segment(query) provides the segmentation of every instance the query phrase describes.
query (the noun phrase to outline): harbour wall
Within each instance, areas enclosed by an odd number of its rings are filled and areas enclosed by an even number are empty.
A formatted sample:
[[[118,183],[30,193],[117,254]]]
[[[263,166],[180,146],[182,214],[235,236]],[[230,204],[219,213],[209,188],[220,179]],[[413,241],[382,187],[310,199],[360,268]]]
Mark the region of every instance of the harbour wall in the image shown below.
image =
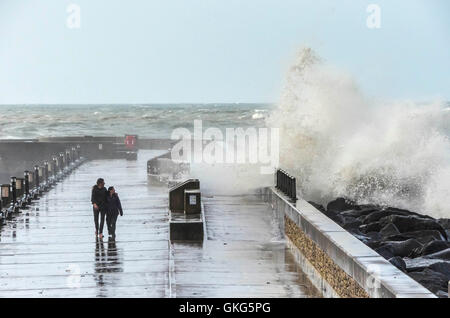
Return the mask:
[[[280,230],[285,236],[287,244],[309,278],[325,297],[339,297],[348,298],[352,297],[371,298],[435,298],[436,296],[424,287],[402,272],[374,251],[327,217],[304,200],[298,199],[295,203],[278,190],[272,187],[263,189],[263,197],[272,207],[280,225]]]

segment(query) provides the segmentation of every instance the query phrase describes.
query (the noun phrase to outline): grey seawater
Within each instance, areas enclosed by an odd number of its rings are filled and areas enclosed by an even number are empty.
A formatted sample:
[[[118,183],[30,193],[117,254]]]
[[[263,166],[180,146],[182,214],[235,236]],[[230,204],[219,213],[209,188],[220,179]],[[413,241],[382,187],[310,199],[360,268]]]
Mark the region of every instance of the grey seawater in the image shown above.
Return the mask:
[[[174,128],[183,127],[192,131],[195,120],[202,120],[203,128],[216,127],[221,129],[234,128],[261,127],[265,126],[265,118],[272,106],[268,104],[148,104],[108,105],[0,105],[0,139],[11,139],[68,136],[79,136],[86,135],[105,136],[131,134],[137,134],[142,137],[163,138],[169,138]]]

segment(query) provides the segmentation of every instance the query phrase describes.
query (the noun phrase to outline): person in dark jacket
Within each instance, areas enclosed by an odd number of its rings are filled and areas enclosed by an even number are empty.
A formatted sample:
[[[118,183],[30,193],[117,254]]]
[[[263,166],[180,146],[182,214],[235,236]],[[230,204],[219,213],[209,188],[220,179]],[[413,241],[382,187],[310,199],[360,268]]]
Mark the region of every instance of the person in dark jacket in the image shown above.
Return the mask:
[[[106,199],[107,205],[107,211],[106,218],[108,229],[108,233],[110,237],[115,237],[116,223],[118,216],[118,215],[123,216],[123,212],[120,200],[118,195],[115,191],[114,186],[113,188],[112,186],[108,188],[108,194]]]
[[[94,219],[95,227],[95,233],[99,238],[103,238],[103,233],[102,235],[105,220],[106,210],[107,212],[106,200],[108,195],[108,191],[106,190],[105,185],[104,179],[100,178],[97,181],[96,185],[93,186],[91,196],[91,202],[93,206]],[[100,225],[99,222],[99,216],[100,218]]]

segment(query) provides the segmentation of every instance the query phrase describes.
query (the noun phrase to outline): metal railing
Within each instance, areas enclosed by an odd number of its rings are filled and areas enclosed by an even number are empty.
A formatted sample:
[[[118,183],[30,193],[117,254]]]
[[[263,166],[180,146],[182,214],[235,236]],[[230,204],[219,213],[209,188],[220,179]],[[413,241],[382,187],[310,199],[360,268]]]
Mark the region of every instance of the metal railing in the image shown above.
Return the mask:
[[[50,161],[44,161],[42,165],[35,165],[32,171],[24,170],[24,178],[11,177],[10,183],[1,185],[0,214],[0,224],[3,223],[3,220],[10,217],[15,213],[19,212],[20,208],[24,208],[34,200],[38,199],[40,195],[49,190],[58,182],[62,180],[86,160],[81,155],[81,147],[73,147],[57,155],[52,156]]]
[[[285,171],[281,169],[278,169],[276,173],[276,188],[282,192],[292,200],[295,201],[297,200],[296,189],[296,178],[290,175]]]

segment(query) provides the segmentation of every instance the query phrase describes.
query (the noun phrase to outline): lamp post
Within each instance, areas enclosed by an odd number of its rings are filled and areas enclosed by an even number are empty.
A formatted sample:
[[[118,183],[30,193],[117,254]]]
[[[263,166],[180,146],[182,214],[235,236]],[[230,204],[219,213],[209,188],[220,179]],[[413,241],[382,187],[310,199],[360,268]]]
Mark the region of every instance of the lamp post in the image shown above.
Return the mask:
[[[62,172],[64,170],[66,163],[64,152],[63,154],[62,152],[59,154],[61,163],[61,168],[60,168]]]
[[[42,176],[45,184],[44,186],[44,190],[47,190],[49,186],[48,179],[48,162],[46,161],[44,161],[44,163],[42,167]]]
[[[47,175],[49,186],[53,185],[53,169],[54,171],[53,164],[53,160],[52,160],[48,162],[47,163]]]
[[[30,184],[32,181],[32,173],[31,175],[30,171],[27,170],[25,171],[24,172],[24,186],[25,196],[27,203],[29,203],[31,202],[30,191]],[[31,181],[30,179],[31,177]]]
[[[69,167],[71,162],[70,154],[70,150],[66,149],[66,152],[65,153],[67,166]]]
[[[28,171],[29,188],[30,193],[32,189],[33,188],[35,187],[35,176],[34,171]]]
[[[17,195],[19,198],[23,196],[24,192],[24,178],[16,178],[16,185]]]
[[[77,154],[77,159],[80,159],[81,157],[81,147],[79,144],[76,146]]]
[[[59,156],[55,155],[54,157],[53,155],[53,160],[55,168],[54,171],[55,182],[58,181],[59,181],[60,165]]]
[[[45,181],[44,176],[44,167],[42,166],[38,166],[38,170],[39,182],[40,185],[44,185]]]
[[[2,184],[1,187],[1,196],[2,206],[6,208],[10,201],[10,185],[8,184]]]
[[[35,188],[34,199],[35,197],[36,199],[40,192],[40,183],[39,170],[39,166],[35,165],[34,168],[34,182]]]
[[[71,155],[72,161],[74,164],[77,158],[76,155],[76,149],[77,148],[73,147],[71,149]]]
[[[24,200],[24,185],[25,181],[24,178],[16,178],[16,190],[17,196],[18,206],[23,207],[26,205],[26,200]]]
[[[53,156],[51,161],[50,164],[51,171],[51,175],[53,178],[53,183],[56,183],[57,166],[57,160],[55,156]]]
[[[10,179],[11,199],[11,205],[13,212],[16,212],[17,197],[16,180],[17,182],[16,177],[11,177]]]

